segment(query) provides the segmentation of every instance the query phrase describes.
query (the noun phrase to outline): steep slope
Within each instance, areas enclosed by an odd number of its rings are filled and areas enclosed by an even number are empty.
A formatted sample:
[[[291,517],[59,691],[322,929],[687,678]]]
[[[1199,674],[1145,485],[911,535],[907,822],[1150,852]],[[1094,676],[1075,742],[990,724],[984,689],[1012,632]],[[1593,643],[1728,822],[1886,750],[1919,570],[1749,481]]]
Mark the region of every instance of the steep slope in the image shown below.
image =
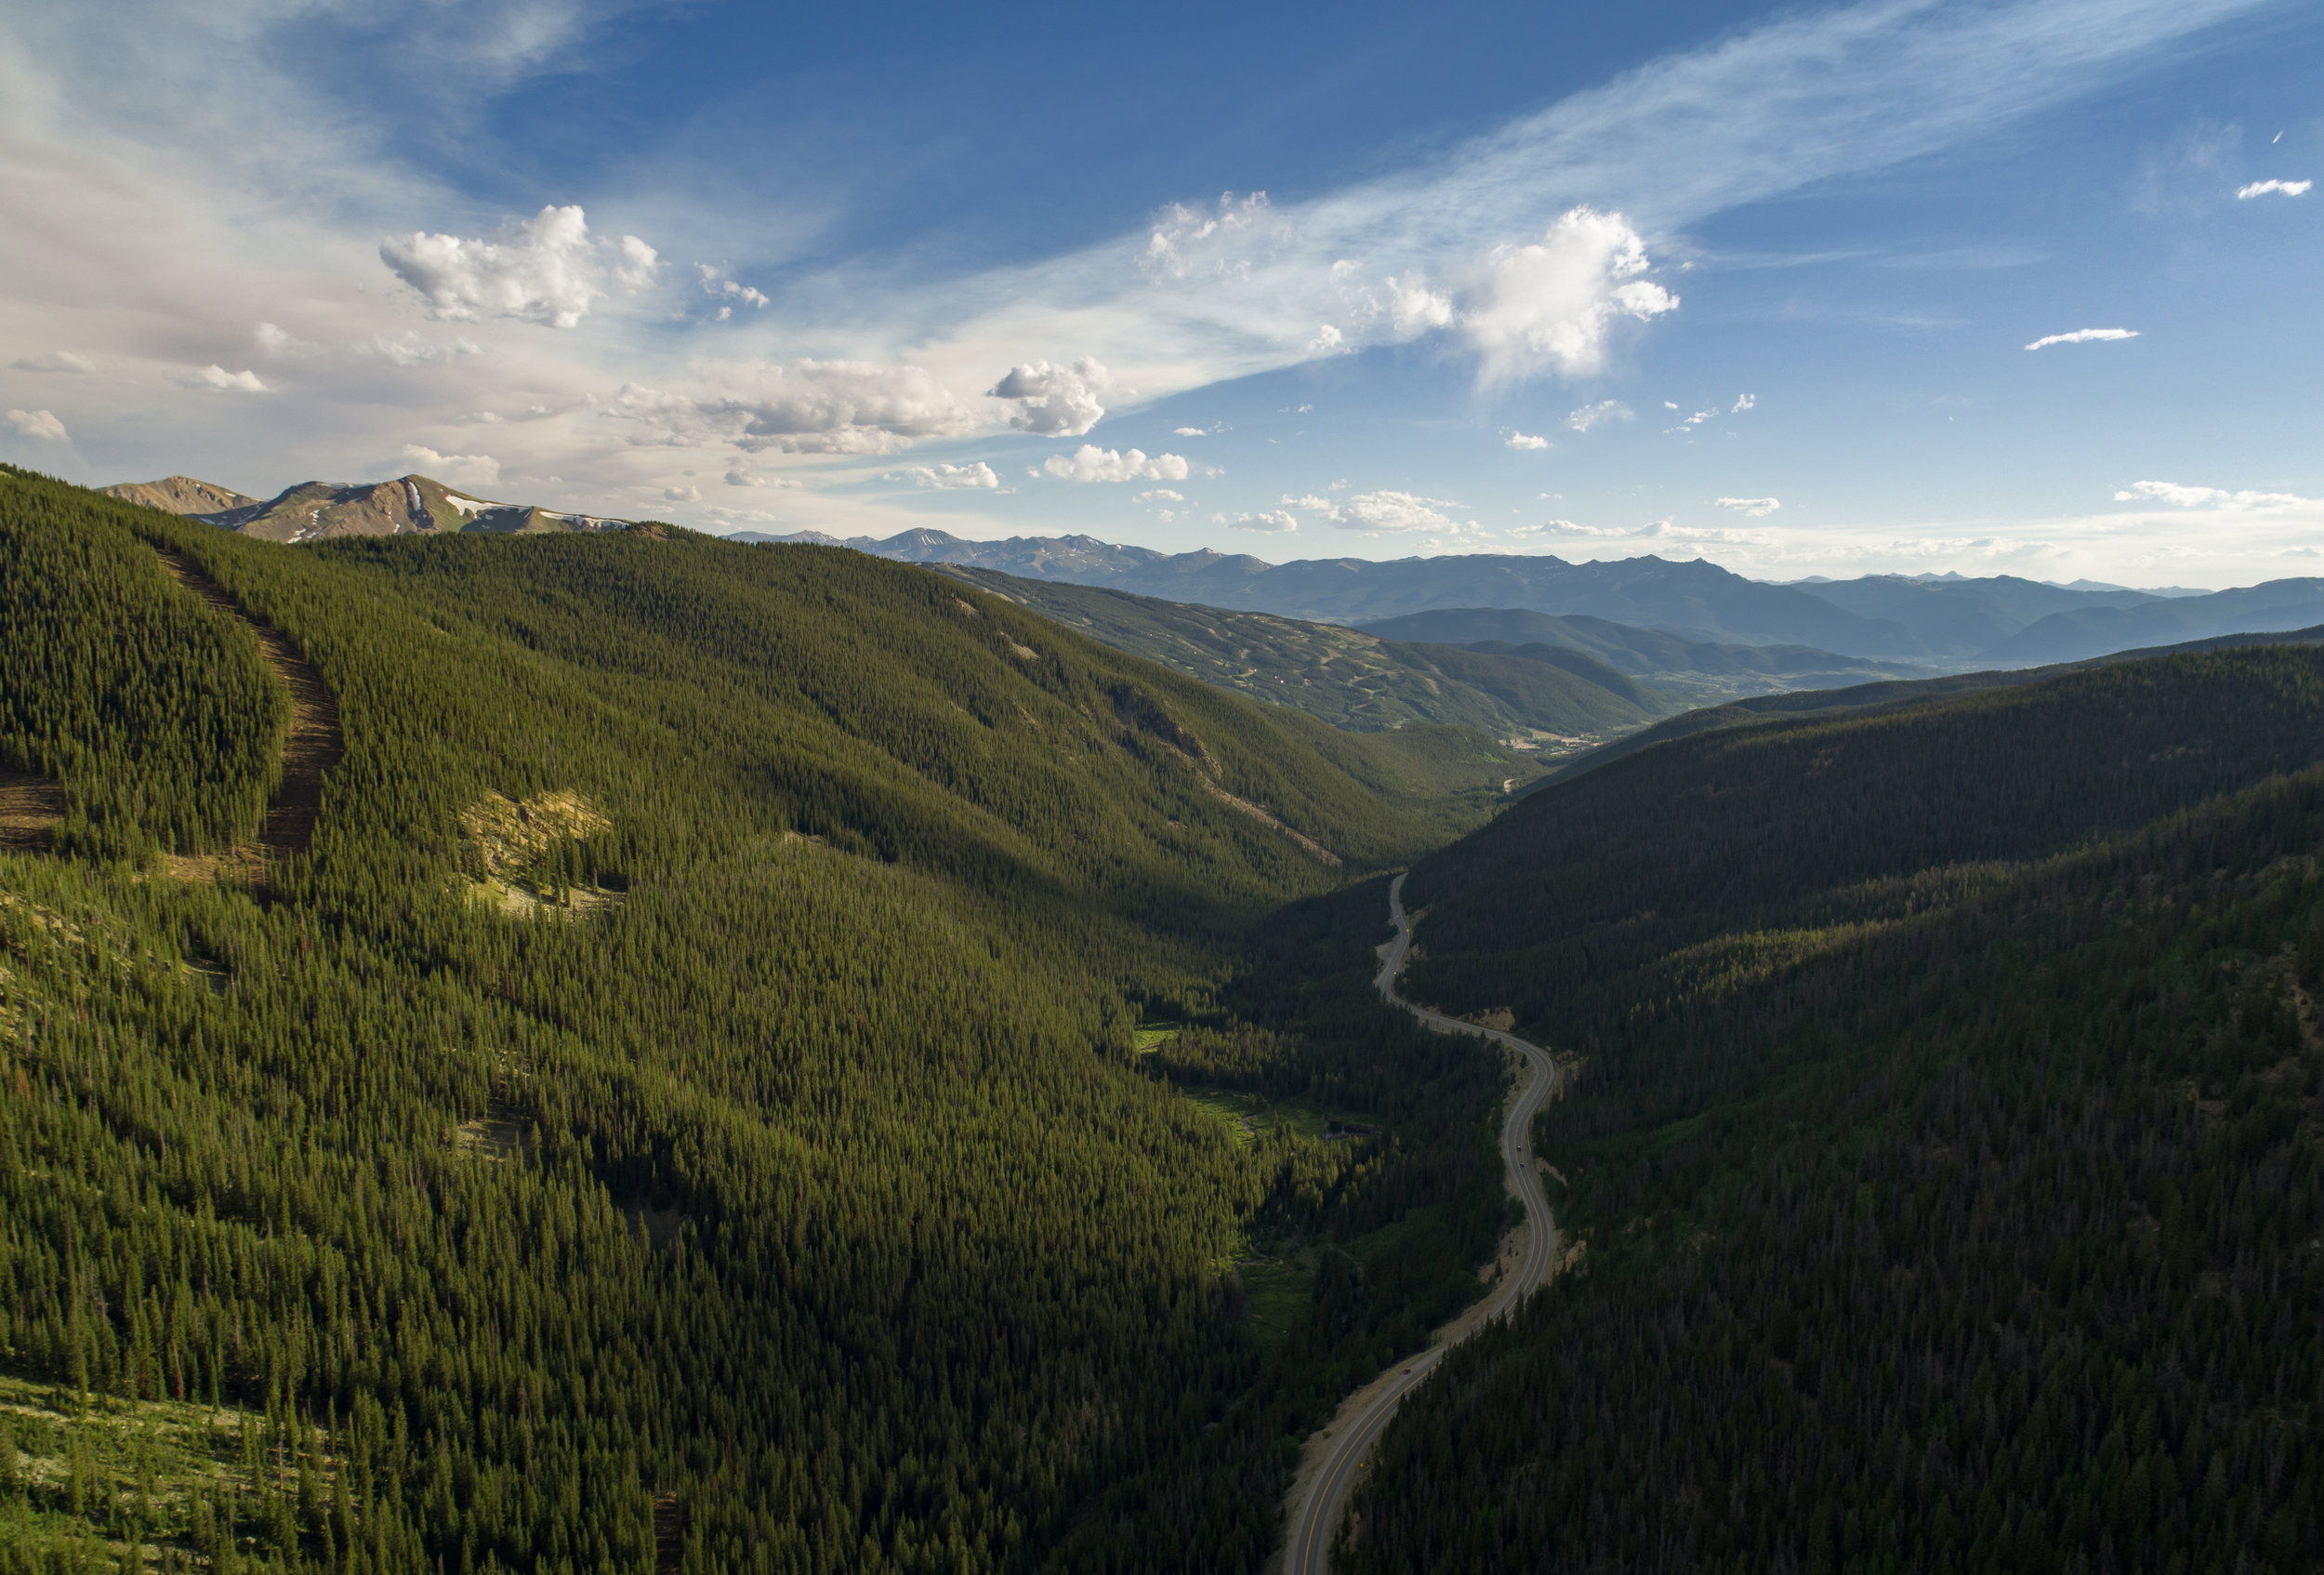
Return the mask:
[[[1388,641],[1340,626],[1172,602],[1115,590],[955,567],[952,574],[1115,647],[1158,661],[1209,683],[1305,711],[1340,727],[1373,732],[1420,722],[1473,728],[1497,736],[1620,733],[1668,712],[1672,703],[1591,657],[1568,653],[1548,659],[1465,652]]]
[[[2004,668],[1921,680],[1882,682],[1750,697],[1688,711],[1555,764],[1552,774],[1561,777],[1576,776],[1670,740],[1746,725],[1778,717],[1835,716],[1848,712],[1869,712],[2036,682],[2093,668],[2167,655],[2275,645],[2324,644],[2324,625],[2278,634],[2231,634],[2164,647],[2124,650],[2080,661],[2031,668]]]
[[[264,502],[248,500],[218,511],[175,510],[257,539],[286,543],[301,543],[349,536],[393,536],[410,533],[474,531],[514,533],[592,531],[621,527],[630,522],[480,500],[417,474],[375,483],[344,484],[317,482],[300,483]]]
[[[185,515],[212,514],[249,507],[259,500],[221,486],[182,475],[173,475],[152,483],[122,483],[99,489],[104,495],[165,512]]]
[[[1453,1355],[1403,1410],[1358,1500],[1354,1570],[1700,1568],[2311,1568],[2324,1556],[2324,1350],[2315,1332],[2324,1291],[2324,1153],[2316,1140],[2324,1088],[2324,651],[2256,647],[2133,663],[1871,717],[1795,721],[1677,742],[1545,792],[1414,873],[1433,902],[1407,987],[1458,1010],[1501,1002],[1572,1058],[1575,1090],[1536,1126],[1575,1264],[1510,1326]]]
[[[1433,834],[1364,777],[1395,762],[1299,713],[1264,710],[930,573],[832,549],[737,547],[663,530],[508,538],[445,532],[281,546],[0,471],[0,536],[73,590],[38,629],[8,621],[7,752],[120,802],[125,848],[0,859],[0,1197],[11,1223],[0,1361],[20,1377],[144,1405],[209,1401],[254,1415],[240,1470],[188,1466],[134,1511],[36,1472],[27,1532],[71,1555],[77,1526],[113,1539],[309,1569],[879,1568],[1142,1569],[1252,1567],[1263,1556],[1287,1463],[1275,1442],[1463,1291],[1499,1222],[1488,1171],[1463,1158],[1499,1087],[1490,1061],[1415,1044],[1362,1001],[1360,940],[1352,999],[1303,1028],[1299,985],[1273,1026],[1235,1018],[1220,1004],[1286,935],[1278,907],[1419,851]],[[269,679],[250,625],[289,641],[337,700],[347,752],[326,774],[310,852],[284,860],[265,892],[163,879],[135,859],[210,834],[184,817],[209,780],[158,746],[224,746],[223,783],[264,781],[233,750],[264,740]],[[1287,1121],[1250,1144],[1139,1065],[1138,1023],[1182,1024],[1181,1069],[1278,1043],[1267,1088],[1356,1090],[1386,1130],[1352,1143]],[[1313,1319],[1261,1346],[1229,1266],[1264,1220],[1314,1262],[1422,1208],[1432,1229],[1365,1247],[1363,1284],[1322,1268]],[[231,617],[171,583],[155,549],[182,554],[232,604]],[[30,640],[139,659],[28,665]],[[191,674],[185,685],[145,676],[149,644]]]

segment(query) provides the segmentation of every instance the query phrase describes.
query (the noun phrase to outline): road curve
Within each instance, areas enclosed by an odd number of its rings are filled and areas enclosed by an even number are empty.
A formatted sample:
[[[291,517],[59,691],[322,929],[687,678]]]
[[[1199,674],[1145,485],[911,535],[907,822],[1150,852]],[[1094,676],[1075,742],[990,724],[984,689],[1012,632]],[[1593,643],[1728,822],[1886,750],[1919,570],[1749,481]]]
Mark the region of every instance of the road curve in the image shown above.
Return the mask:
[[[1394,987],[1412,943],[1411,920],[1400,901],[1405,877],[1399,874],[1390,887],[1390,910],[1397,935],[1380,948],[1381,966],[1374,983],[1384,999],[1407,1011],[1433,1030],[1486,1038],[1525,1056],[1534,1073],[1512,1102],[1499,1137],[1509,1189],[1520,1198],[1527,1219],[1527,1245],[1523,1262],[1488,1295],[1481,1317],[1469,1323],[1468,1334],[1500,1317],[1546,1276],[1556,1249],[1554,1224],[1531,1153],[1529,1134],[1534,1115],[1556,1089],[1556,1065],[1542,1049],[1508,1033],[1428,1011],[1405,999]],[[1369,1450],[1394,1413],[1403,1396],[1421,1382],[1454,1342],[1446,1341],[1407,1358],[1360,1410],[1334,1423],[1338,1431],[1305,1496],[1293,1504],[1287,1531],[1283,1567],[1286,1575],[1327,1575],[1332,1538]]]

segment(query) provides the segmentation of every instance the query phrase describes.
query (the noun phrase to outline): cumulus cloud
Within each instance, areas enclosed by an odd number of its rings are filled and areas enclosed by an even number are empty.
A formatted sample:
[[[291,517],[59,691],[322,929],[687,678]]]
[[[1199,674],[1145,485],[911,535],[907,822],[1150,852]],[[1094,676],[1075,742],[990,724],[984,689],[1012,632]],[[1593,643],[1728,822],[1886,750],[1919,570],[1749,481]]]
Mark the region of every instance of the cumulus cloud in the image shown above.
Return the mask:
[[[654,286],[656,270],[667,265],[659,259],[656,249],[635,235],[625,235],[620,238],[614,256],[614,274],[616,282],[625,291],[635,294]]]
[[[689,483],[667,487],[663,491],[662,497],[666,502],[684,503],[696,503],[701,500],[698,486]]]
[[[2238,491],[2156,481],[2139,481],[2114,495],[2116,502],[2162,502],[2184,508],[2208,508],[2238,511],[2324,507],[2324,502],[2285,493],[2265,493],[2248,490]]]
[[[2121,340],[2140,337],[2139,331],[2118,328],[2091,328],[2043,337],[2025,346],[2027,351],[2036,351],[2054,344],[2072,344],[2087,342]]]
[[[770,303],[770,298],[757,288],[744,285],[725,276],[722,270],[706,264],[697,264],[705,294],[716,298],[725,298],[720,313],[721,320],[731,315],[732,305],[736,302],[762,310]]]
[[[26,355],[9,363],[11,369],[23,371],[82,374],[95,373],[95,362],[86,355],[67,351],[53,351]]]
[[[1740,413],[1754,408],[1756,404],[1756,395],[1747,392],[1739,395],[1732,408],[1731,413]]]
[[[1051,476],[1081,483],[1104,483],[1145,480],[1159,481],[1184,481],[1191,470],[1184,457],[1167,453],[1149,457],[1138,448],[1118,452],[1084,444],[1072,456],[1052,456],[1045,460],[1042,469]]]
[[[636,384],[626,385],[601,413],[606,417],[637,422],[641,433],[637,441],[680,447],[727,442],[743,450],[835,455],[883,455],[924,438],[957,434],[971,424],[951,393],[924,369],[914,365],[880,365],[863,362],[802,360],[787,367],[771,364],[750,368],[733,393],[698,398]]]
[[[1762,517],[1780,510],[1780,501],[1775,497],[1743,497],[1723,496],[1714,500],[1715,506],[1740,512],[1749,517]]]
[[[1496,248],[1487,260],[1485,278],[1462,319],[1463,332],[1479,354],[1479,381],[1488,386],[1529,378],[1550,371],[1569,377],[1591,374],[1603,366],[1609,330],[1618,319],[1646,320],[1676,309],[1680,298],[1643,276],[1651,266],[1642,239],[1622,216],[1578,205],[1561,215],[1539,243]]]
[[[1472,521],[1466,527],[1439,510],[1464,507],[1456,501],[1427,497],[1393,489],[1350,496],[1338,501],[1311,494],[1297,496],[1286,496],[1280,501],[1287,508],[1314,513],[1334,527],[1377,534],[1423,531],[1447,536],[1476,528]]]
[[[10,409],[7,413],[7,419],[11,429],[22,436],[45,442],[67,443],[71,441],[68,431],[61,420],[46,409],[35,410]]]
[[[905,471],[918,486],[945,490],[971,489],[998,490],[999,483],[997,473],[985,462],[975,462],[964,467],[940,463],[931,467],[912,467]]]
[[[1512,431],[1505,441],[1505,447],[1514,450],[1546,450],[1552,446],[1549,439],[1544,436],[1527,434],[1521,431]]]
[[[231,374],[218,364],[214,364],[188,374],[179,380],[188,387],[204,387],[222,391],[261,393],[272,391],[251,369]]]
[[[1105,413],[1099,395],[1111,388],[1113,382],[1105,368],[1094,359],[1083,358],[1067,366],[1056,366],[1041,360],[1013,367],[987,394],[1014,405],[1008,418],[1012,428],[1046,436],[1081,436],[1089,430]]]
[[[401,461],[440,482],[449,482],[468,485],[488,485],[497,482],[501,467],[497,459],[490,456],[442,454],[424,445],[405,444],[401,451]]]
[[[2235,193],[2238,199],[2246,200],[2270,193],[2278,193],[2295,197],[2304,195],[2312,189],[2313,181],[2306,179],[2290,181],[2279,179],[2268,179],[2244,185]]]
[[[1185,500],[1183,495],[1174,490],[1166,488],[1155,488],[1135,495],[1134,502],[1152,502],[1158,501],[1173,503],[1182,503]]]
[[[1572,411],[1567,417],[1567,425],[1576,431],[1586,433],[1609,423],[1632,420],[1636,414],[1627,404],[1618,399],[1608,399]]]
[[[1233,529],[1278,534],[1295,532],[1299,525],[1297,517],[1286,510],[1276,510],[1244,514],[1232,520],[1221,515],[1217,519]]]
[[[1197,427],[1178,427],[1173,430],[1173,435],[1187,437],[1195,437],[1212,435],[1209,430]]]
[[[601,254],[610,248],[589,233],[582,206],[544,206],[536,215],[486,241],[423,232],[382,240],[377,252],[385,265],[429,302],[431,316],[456,322],[503,317],[571,329],[606,292]],[[614,282],[632,292],[651,287],[659,263],[654,249],[635,236],[624,236],[612,247]]]

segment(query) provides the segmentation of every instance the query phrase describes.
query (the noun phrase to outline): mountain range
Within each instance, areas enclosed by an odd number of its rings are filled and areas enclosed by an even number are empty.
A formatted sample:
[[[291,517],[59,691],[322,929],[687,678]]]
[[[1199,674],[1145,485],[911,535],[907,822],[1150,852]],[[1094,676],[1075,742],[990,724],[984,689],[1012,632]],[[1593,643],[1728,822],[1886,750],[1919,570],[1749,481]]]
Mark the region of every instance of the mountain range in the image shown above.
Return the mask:
[[[1868,576],[1786,585],[1751,580],[1710,562],[1646,558],[1575,563],[1546,555],[1468,554],[1378,562],[1350,557],[1271,563],[1251,556],[1203,550],[1174,554],[1076,535],[978,542],[919,528],[887,538],[838,538],[812,531],[781,537],[746,533],[734,539],[821,542],[905,562],[958,563],[1033,578],[1097,585],[1163,599],[1366,627],[1417,613],[1450,609],[1523,610],[1670,630],[1693,642],[1804,646],[1850,657],[1948,668],[2029,666],[2233,633],[2283,630],[2324,623],[2324,579],[2296,578],[2216,593],[2054,585],[2012,576]],[[1469,643],[1499,636],[1438,630],[1435,642]]]
[[[626,526],[629,521],[479,499],[416,473],[369,484],[304,482],[263,501],[191,477],[174,475],[156,482],[122,483],[102,489],[107,496],[198,520],[263,540],[297,543],[347,536],[392,536],[418,532],[478,530],[495,533],[589,531]]]

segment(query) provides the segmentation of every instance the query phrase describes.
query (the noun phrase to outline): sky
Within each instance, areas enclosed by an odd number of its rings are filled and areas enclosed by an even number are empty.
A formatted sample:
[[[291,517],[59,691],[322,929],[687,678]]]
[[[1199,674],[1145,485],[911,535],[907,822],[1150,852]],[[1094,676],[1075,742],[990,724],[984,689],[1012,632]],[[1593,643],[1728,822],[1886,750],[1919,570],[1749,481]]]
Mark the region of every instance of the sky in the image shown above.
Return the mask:
[[[1474,552],[1709,559],[1757,578],[1939,572],[2212,588],[2324,574],[2324,8],[2304,0],[1870,0],[1857,4],[1245,5],[786,7],[584,0],[0,4],[0,459],[94,484],[185,473],[260,496],[301,482],[426,474],[485,497],[733,531],[1058,536],[1288,559]]]

